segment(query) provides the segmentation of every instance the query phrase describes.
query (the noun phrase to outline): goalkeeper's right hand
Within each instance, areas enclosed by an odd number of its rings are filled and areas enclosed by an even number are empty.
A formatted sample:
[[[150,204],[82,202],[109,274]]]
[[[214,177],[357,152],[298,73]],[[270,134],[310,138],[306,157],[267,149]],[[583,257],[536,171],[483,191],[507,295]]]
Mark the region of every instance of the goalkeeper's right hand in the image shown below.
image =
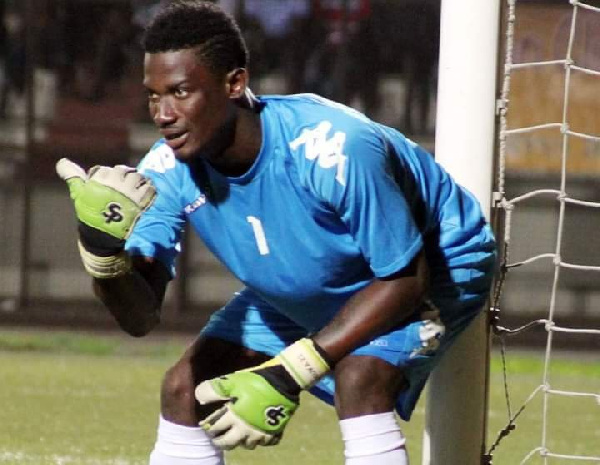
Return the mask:
[[[303,338],[286,348],[275,357],[260,365],[202,382],[195,388],[195,396],[200,405],[207,405],[217,402],[226,403],[200,423],[212,438],[213,443],[222,449],[227,450],[240,446],[253,450],[257,445],[268,446],[278,444],[287,424],[298,407],[300,391],[310,388],[330,370],[330,363],[324,358],[326,353],[310,338]]]
[[[118,165],[114,167],[94,166],[87,173],[78,165],[63,157],[56,165],[57,174],[67,183],[79,223],[79,248],[85,270],[94,277],[103,279],[116,277],[129,272],[131,268],[131,261],[124,249],[125,241],[132,231],[142,212],[151,206],[156,196],[156,191],[152,183],[133,168],[122,165]]]

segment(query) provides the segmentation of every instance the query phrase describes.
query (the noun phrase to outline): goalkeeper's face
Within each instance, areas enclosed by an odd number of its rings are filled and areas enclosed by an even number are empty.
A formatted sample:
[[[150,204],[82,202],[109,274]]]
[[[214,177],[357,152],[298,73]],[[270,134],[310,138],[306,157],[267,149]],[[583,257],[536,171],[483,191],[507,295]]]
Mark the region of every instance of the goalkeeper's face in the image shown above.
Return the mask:
[[[144,85],[147,92],[150,115],[176,157],[184,161],[198,155],[211,159],[220,156],[233,140],[236,113],[234,101],[238,92],[243,92],[244,82],[236,86],[236,77],[230,73],[225,76],[220,77],[199,61],[192,48],[161,53],[146,54],[144,65]]]

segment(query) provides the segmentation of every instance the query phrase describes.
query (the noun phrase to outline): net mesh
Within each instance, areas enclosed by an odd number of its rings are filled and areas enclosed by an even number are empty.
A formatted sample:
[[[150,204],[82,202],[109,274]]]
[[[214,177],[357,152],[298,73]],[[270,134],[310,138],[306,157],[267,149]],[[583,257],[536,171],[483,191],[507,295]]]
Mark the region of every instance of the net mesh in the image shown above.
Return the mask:
[[[557,324],[556,311],[562,273],[568,270],[593,274],[596,281],[600,278],[600,266],[568,260],[563,256],[567,205],[588,209],[590,215],[600,215],[600,202],[582,198],[570,190],[569,178],[585,174],[585,166],[592,166],[599,161],[598,144],[600,140],[596,127],[590,124],[583,124],[577,119],[586,109],[574,111],[574,106],[587,104],[577,97],[573,89],[583,86],[600,94],[600,71],[588,57],[573,53],[585,27],[587,39],[600,43],[600,35],[594,35],[590,25],[600,24],[600,8],[579,0],[565,1],[563,7],[570,8],[568,21],[561,30],[566,37],[566,47],[562,50],[563,56],[540,59],[538,54],[515,49],[515,36],[519,10],[517,0],[507,0],[504,9],[505,34],[504,69],[501,92],[498,102],[499,125],[497,178],[494,198],[497,213],[503,225],[501,247],[501,265],[492,302],[493,332],[500,342],[504,371],[504,390],[509,420],[497,435],[483,461],[489,464],[501,441],[514,430],[519,417],[535,399],[542,398],[540,443],[526,454],[520,463],[524,464],[539,456],[543,463],[570,461],[600,462],[600,456],[577,455],[550,449],[549,424],[550,397],[558,396],[575,398],[600,404],[600,393],[563,390],[553,387],[550,367],[554,348],[554,338],[557,333],[567,333],[573,336],[600,336],[600,329],[585,327],[568,327]],[[509,273],[516,268],[532,266],[540,262],[550,262],[552,269],[549,299],[542,318],[533,319],[515,328],[501,326],[502,313],[500,309]],[[506,365],[506,338],[541,327],[545,332],[544,370],[539,384],[515,412],[511,403]],[[511,254],[511,242],[514,229],[514,214],[520,207],[538,199],[555,202],[558,213],[557,227],[552,231],[554,248],[513,261]],[[553,94],[557,109],[545,108],[541,100],[535,103],[543,110],[537,112],[538,118],[522,114],[511,117],[517,111],[522,100],[539,98],[539,81],[530,78],[526,92],[516,92],[511,86],[516,73],[526,73],[532,70],[550,69],[556,78],[558,66],[560,70],[560,81],[554,80]],[[507,173],[511,167],[518,169],[528,165],[531,171],[539,170],[543,174],[554,169],[556,185],[531,190],[509,198],[507,194]],[[553,144],[556,148],[557,157],[545,156],[540,163],[539,147],[531,142],[536,136],[554,131]],[[578,144],[585,144],[587,160],[578,170]],[[530,136],[528,144],[520,144],[514,140],[524,135]],[[534,51],[536,44],[534,39],[520,42],[528,45]],[[592,46],[592,53],[599,57],[600,48]],[[521,85],[528,80],[520,75]],[[586,22],[579,18],[585,12]]]

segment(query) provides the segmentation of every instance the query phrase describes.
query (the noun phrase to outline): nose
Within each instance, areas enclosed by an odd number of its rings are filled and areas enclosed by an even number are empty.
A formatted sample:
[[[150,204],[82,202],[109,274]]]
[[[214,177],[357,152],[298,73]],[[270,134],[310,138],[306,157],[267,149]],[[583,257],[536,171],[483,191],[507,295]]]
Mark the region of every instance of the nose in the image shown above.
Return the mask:
[[[158,102],[154,103],[152,111],[153,111],[152,117],[155,124],[160,126],[174,122],[176,118],[176,114],[173,107],[169,101],[169,99],[161,98]]]

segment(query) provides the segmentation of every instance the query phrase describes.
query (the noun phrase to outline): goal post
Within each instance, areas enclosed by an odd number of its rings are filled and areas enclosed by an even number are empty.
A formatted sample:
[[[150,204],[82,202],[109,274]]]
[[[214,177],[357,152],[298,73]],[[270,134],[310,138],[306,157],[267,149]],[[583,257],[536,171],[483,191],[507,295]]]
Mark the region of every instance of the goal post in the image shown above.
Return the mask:
[[[471,191],[479,199],[488,219],[490,215],[495,139],[495,112],[497,89],[497,66],[500,19],[500,0],[442,0],[439,69],[435,147],[436,158],[457,181]],[[487,419],[487,377],[489,366],[489,337],[486,315],[482,314],[456,342],[433,373],[428,385],[425,429],[423,443],[423,465],[479,465],[484,451]]]

